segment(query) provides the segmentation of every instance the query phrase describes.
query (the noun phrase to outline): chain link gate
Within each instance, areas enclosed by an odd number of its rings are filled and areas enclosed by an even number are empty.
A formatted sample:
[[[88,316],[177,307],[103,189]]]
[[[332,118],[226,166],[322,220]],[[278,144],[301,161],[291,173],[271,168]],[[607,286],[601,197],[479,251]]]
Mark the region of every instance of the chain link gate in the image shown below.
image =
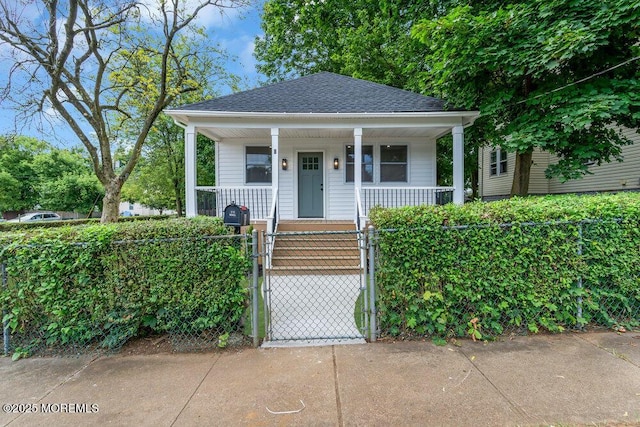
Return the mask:
[[[282,345],[303,345],[349,343],[363,343],[365,338],[375,339],[375,309],[375,294],[370,290],[374,284],[374,271],[373,254],[374,249],[364,232],[353,231],[314,232],[289,232],[263,233],[261,254],[263,273],[261,292],[264,310],[265,344],[273,346]]]

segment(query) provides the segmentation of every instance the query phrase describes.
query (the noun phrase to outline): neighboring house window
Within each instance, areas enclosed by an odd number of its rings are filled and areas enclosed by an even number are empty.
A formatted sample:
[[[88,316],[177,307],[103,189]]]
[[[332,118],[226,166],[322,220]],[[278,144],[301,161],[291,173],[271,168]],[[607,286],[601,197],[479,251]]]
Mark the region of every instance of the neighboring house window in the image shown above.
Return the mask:
[[[373,146],[369,145],[364,145],[362,148],[362,182],[373,182],[374,167]],[[354,146],[348,145],[346,149],[346,182],[354,182],[354,169],[355,159]]]
[[[271,183],[272,179],[272,169],[271,148],[268,146],[246,146],[246,183]]]
[[[407,182],[408,156],[408,150],[406,145],[382,145],[380,148],[380,182]]]
[[[499,149],[492,150],[490,154],[490,176],[499,176],[507,173],[507,152],[502,150],[498,148]]]

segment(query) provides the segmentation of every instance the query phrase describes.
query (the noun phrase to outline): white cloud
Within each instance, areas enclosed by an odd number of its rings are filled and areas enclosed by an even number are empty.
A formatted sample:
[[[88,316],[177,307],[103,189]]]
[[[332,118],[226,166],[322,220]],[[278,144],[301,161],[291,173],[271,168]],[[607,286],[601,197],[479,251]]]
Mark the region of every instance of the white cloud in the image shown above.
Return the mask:
[[[242,16],[242,14],[246,7],[234,7],[235,0],[220,0],[220,6],[212,5],[207,6],[200,11],[193,23],[206,29],[217,28],[228,28],[233,26]],[[159,0],[143,0],[139,3],[143,6],[140,9],[143,20],[151,22],[161,20],[161,15],[159,9]],[[205,0],[178,0],[182,9],[187,13],[192,13],[197,7],[205,2]]]

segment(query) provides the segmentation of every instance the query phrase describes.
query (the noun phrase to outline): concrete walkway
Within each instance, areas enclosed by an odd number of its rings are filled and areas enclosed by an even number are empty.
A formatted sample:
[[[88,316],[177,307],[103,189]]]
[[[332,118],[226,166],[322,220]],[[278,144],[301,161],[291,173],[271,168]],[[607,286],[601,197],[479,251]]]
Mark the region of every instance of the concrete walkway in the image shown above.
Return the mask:
[[[360,294],[360,275],[331,275],[287,275],[270,277],[270,296],[268,300],[271,314],[271,340],[265,343],[265,347],[278,347],[325,344],[334,342],[355,343],[366,343],[357,327],[354,313],[357,300]]]
[[[297,348],[247,349],[205,354],[166,354],[147,356],[115,356],[94,358],[33,358],[16,362],[0,358],[0,401],[3,405],[0,424],[14,426],[145,425],[149,426],[272,425],[450,426],[589,425],[640,425],[640,331],[621,334],[607,332],[514,338],[487,344],[462,341],[460,346],[437,347],[429,342],[413,342]]]

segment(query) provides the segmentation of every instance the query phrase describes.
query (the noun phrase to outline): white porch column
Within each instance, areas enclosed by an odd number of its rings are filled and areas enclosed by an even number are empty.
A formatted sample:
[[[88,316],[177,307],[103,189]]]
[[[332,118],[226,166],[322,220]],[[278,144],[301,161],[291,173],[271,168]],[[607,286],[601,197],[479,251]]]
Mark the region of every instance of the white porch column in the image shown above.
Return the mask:
[[[197,213],[196,180],[196,131],[194,125],[188,125],[185,129],[185,211],[186,217],[195,217]]]
[[[462,126],[456,126],[452,128],[453,142],[453,184],[454,188],[453,197],[453,202],[460,205],[464,203],[465,190],[464,185],[464,130]]]
[[[274,195],[278,188],[279,184],[279,172],[280,168],[279,159],[279,128],[271,128],[271,136],[272,158],[272,191]]]
[[[355,128],[354,131],[354,184],[356,189],[361,189],[362,183],[362,135],[363,133],[362,128]],[[346,165],[346,158],[345,163]]]

